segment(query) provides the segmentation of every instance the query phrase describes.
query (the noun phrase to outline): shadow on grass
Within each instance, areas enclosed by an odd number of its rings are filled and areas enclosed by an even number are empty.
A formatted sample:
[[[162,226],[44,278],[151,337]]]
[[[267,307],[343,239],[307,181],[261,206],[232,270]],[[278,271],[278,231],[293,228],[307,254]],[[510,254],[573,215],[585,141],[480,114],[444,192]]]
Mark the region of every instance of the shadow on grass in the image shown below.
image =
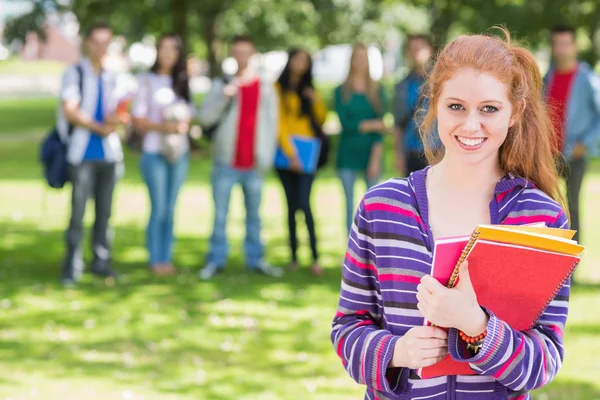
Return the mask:
[[[45,377],[65,379],[79,377],[102,379],[108,377],[122,383],[149,384],[156,390],[168,393],[195,393],[202,398],[221,399],[236,398],[240,394],[259,393],[269,390],[273,379],[298,380],[339,374],[340,365],[335,368],[321,360],[322,354],[333,354],[326,334],[336,305],[340,276],[339,266],[326,266],[326,274],[321,278],[313,278],[306,268],[277,279],[246,272],[239,252],[233,252],[227,271],[210,282],[198,281],[196,271],[206,251],[206,238],[178,237],[176,265],[185,265],[176,277],[156,278],[146,270],[142,230],[133,226],[116,228],[114,250],[115,266],[123,275],[115,285],[87,275],[76,289],[63,290],[58,283],[63,252],[63,231],[40,232],[33,223],[0,224],[0,234],[4,239],[0,247],[0,281],[1,305],[6,317],[0,317],[0,358],[5,366],[43,372]],[[284,237],[268,242],[270,249],[288,245]],[[312,307],[324,309],[325,318],[316,318],[310,311]],[[233,381],[238,389],[230,396],[226,394]],[[324,253],[334,258],[340,255]]]
[[[39,231],[34,223],[1,223],[0,261],[0,308],[0,363],[6,368],[40,372],[49,379],[107,379],[117,383],[147,387],[161,393],[216,399],[235,399],[245,395],[284,391],[289,384],[307,380],[336,379],[344,372],[333,354],[328,337],[329,326],[336,304],[340,276],[339,265],[328,265],[323,279],[313,278],[305,268],[277,279],[246,273],[240,252],[233,252],[227,271],[210,282],[199,281],[195,273],[206,251],[207,238],[187,236],[177,238],[176,265],[183,265],[175,277],[159,279],[149,274],[146,267],[142,230],[135,226],[121,226],[116,229],[115,266],[124,276],[114,285],[87,275],[77,289],[63,290],[57,282],[63,253],[63,233],[59,231]],[[585,382],[557,382],[535,394],[534,399],[556,400],[560,399],[579,400],[600,399],[599,389]],[[267,244],[277,254],[285,253],[286,238],[278,238]],[[571,333],[598,334],[597,326],[571,326]],[[573,296],[593,288],[582,285],[574,290]],[[324,257],[339,258],[342,254],[325,252]],[[334,389],[325,387],[318,392],[336,394]]]

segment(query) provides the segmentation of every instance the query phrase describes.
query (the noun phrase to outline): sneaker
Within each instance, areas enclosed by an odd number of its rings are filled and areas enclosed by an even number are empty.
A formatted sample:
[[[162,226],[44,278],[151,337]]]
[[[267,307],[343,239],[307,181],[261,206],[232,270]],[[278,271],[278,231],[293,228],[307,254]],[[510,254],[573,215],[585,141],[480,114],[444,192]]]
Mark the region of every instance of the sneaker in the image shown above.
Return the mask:
[[[96,266],[98,267],[94,267],[91,269],[91,273],[99,277],[107,278],[108,277],[117,278],[117,274],[116,273],[113,269],[108,266]]]
[[[281,277],[285,274],[284,273],[283,269],[276,267],[274,267],[269,264],[265,261],[261,260],[255,267],[250,268],[250,270],[254,271],[259,272],[265,275],[275,277]]]
[[[210,262],[205,265],[203,269],[199,271],[198,276],[203,280],[209,280],[213,278],[216,274],[220,272],[222,268],[220,267],[215,263]]]
[[[63,278],[61,281],[63,288],[68,289],[75,287],[77,283],[76,279],[70,277],[68,278]]]

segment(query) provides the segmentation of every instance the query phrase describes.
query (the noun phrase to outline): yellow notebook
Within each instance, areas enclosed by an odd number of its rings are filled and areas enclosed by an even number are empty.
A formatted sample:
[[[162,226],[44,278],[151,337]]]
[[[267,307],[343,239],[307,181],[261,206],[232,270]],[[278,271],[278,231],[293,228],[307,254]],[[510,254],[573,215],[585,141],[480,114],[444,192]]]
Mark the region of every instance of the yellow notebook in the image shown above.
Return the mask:
[[[542,250],[550,251],[577,256],[584,250],[584,247],[571,239],[576,231],[541,227],[524,227],[510,226],[488,225],[479,225],[474,232],[478,239],[487,240],[536,248]]]

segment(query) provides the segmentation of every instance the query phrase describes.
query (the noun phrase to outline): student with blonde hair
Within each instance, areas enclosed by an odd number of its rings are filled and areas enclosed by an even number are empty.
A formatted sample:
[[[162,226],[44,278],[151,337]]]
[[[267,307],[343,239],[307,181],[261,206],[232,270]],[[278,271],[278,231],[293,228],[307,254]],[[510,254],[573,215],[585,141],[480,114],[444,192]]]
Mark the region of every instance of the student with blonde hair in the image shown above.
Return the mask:
[[[337,155],[337,164],[338,174],[342,183],[346,201],[346,225],[349,232],[352,222],[352,216],[354,209],[354,188],[356,179],[359,174],[363,175],[366,183],[367,189],[377,184],[381,176],[383,151],[382,140],[382,134],[386,129],[383,119],[386,102],[385,94],[381,86],[371,78],[368,54],[368,47],[362,44],[356,44],[353,49],[348,76],[342,85],[336,88],[334,95],[336,111],[339,117],[342,129]]]

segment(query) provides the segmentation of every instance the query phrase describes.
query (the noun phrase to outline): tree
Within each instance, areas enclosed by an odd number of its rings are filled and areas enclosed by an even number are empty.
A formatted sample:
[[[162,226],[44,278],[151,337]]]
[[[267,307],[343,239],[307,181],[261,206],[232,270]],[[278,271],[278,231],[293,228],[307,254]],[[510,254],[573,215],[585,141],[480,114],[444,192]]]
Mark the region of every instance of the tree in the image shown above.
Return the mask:
[[[60,9],[60,5],[56,4],[54,0],[34,0],[32,3],[32,7],[31,11],[22,15],[7,21],[4,31],[4,36],[7,41],[10,42],[17,40],[24,42],[26,37],[29,32],[35,32],[41,40],[46,40],[45,28],[46,16],[49,11]]]

